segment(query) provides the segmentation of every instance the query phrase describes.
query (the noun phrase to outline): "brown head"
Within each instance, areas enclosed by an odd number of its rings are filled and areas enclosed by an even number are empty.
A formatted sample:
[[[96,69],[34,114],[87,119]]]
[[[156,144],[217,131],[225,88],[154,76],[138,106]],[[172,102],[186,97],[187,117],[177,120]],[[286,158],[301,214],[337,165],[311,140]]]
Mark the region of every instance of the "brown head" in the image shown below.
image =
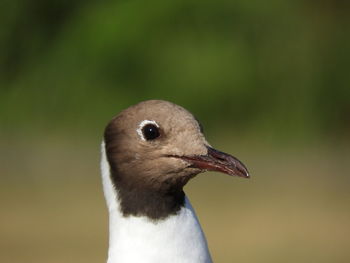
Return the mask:
[[[145,215],[153,219],[159,219],[176,212],[183,204],[184,200],[183,186],[193,177],[199,173],[208,170],[219,171],[231,175],[236,175],[249,178],[248,172],[244,165],[233,156],[214,150],[205,139],[198,122],[190,112],[175,104],[166,101],[156,100],[148,100],[127,108],[114,118],[106,127],[104,136],[106,152],[111,172],[111,178],[115,188],[117,190],[122,211],[126,215]]]

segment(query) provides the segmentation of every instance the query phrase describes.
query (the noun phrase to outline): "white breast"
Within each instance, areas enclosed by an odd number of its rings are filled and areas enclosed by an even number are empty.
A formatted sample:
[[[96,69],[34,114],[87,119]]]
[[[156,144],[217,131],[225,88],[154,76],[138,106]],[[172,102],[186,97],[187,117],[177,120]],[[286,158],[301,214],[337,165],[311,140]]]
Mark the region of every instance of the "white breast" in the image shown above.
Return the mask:
[[[110,228],[108,263],[131,263],[135,262],[150,263],[166,262],[191,263],[208,263],[212,262],[208,249],[206,240],[194,211],[188,199],[185,200],[185,205],[176,215],[170,216],[164,220],[154,222],[146,217],[137,217],[131,216],[127,217],[123,217],[120,211],[116,192],[113,186],[110,178],[109,165],[106,158],[104,143],[102,143],[102,154],[101,167],[104,191],[109,211]]]

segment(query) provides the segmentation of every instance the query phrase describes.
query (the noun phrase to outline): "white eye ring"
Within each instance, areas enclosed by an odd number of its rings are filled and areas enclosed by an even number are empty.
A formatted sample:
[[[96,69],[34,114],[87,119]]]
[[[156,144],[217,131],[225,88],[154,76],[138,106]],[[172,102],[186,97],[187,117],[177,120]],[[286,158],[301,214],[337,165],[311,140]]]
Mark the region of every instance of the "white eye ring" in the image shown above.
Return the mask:
[[[155,125],[158,129],[159,127],[159,125],[153,120],[142,120],[144,121],[140,122],[138,129],[136,130],[138,134],[143,141],[147,141],[146,140],[144,137],[142,130],[146,125],[151,124]]]

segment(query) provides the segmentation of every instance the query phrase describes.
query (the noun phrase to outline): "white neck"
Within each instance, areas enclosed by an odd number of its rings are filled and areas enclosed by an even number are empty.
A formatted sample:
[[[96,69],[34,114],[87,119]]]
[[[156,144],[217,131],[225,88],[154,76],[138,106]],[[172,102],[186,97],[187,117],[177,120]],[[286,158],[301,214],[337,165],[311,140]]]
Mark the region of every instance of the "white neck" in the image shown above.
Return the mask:
[[[194,211],[188,199],[185,200],[185,204],[176,215],[172,215],[161,221],[153,221],[146,217],[139,217],[131,216],[125,217],[121,214],[117,194],[113,186],[110,176],[110,168],[106,156],[104,143],[102,143],[102,152],[101,167],[103,187],[106,200],[109,212],[109,244],[108,259],[107,263],[131,263],[135,262],[154,263],[161,262],[204,263],[208,263],[212,262],[208,249],[206,240]]]

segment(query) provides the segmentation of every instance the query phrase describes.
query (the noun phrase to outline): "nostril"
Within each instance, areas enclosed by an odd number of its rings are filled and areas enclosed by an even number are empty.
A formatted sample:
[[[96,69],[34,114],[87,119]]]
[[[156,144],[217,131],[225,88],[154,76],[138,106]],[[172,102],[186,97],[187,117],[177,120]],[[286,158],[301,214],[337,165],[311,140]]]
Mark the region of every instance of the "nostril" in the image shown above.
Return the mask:
[[[220,156],[215,157],[218,159],[216,160],[223,161],[227,161],[225,160],[227,159]]]

